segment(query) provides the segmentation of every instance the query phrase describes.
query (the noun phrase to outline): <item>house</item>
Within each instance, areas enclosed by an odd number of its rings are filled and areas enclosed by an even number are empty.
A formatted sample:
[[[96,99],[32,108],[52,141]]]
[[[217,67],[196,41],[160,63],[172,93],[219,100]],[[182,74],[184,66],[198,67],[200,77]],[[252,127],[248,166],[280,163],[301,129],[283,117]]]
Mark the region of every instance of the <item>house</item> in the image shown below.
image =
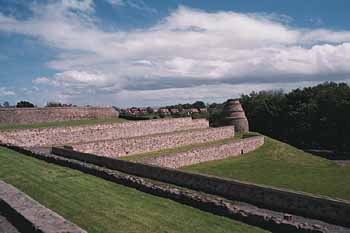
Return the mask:
[[[169,110],[166,108],[160,108],[158,111],[159,114],[167,115],[170,114]]]
[[[170,113],[173,114],[179,113],[179,110],[175,108],[171,108],[173,109],[169,109]]]

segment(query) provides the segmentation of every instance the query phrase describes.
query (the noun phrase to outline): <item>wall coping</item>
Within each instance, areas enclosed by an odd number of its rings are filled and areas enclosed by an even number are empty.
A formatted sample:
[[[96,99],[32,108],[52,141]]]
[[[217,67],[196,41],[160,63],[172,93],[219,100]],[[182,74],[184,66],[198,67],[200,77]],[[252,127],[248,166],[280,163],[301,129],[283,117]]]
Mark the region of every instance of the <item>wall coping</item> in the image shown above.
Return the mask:
[[[29,107],[23,108],[19,108],[15,107],[13,108],[0,108],[0,111],[8,111],[25,110],[23,111],[30,110],[37,110],[35,111],[49,110],[54,109],[52,110],[70,109],[74,109],[72,110],[79,109],[112,109],[116,111],[117,112],[113,107],[39,107],[27,108]]]
[[[51,210],[45,207],[34,200],[27,195],[11,185],[4,182],[0,180],[0,206],[4,208],[2,208],[3,214],[9,218],[11,223],[13,220],[15,226],[19,228],[24,228],[26,224],[30,229],[25,229],[25,232],[29,232],[52,233],[64,232],[75,233],[87,233],[87,232],[71,222],[70,222]]]
[[[171,121],[175,119],[186,119],[194,121],[194,122],[199,121],[208,121],[205,119],[193,119],[190,117],[183,117],[179,118],[161,119],[154,119],[143,121],[135,121],[115,122],[111,122],[99,123],[91,125],[82,125],[62,126],[53,126],[38,128],[34,128],[14,129],[10,129],[0,130],[0,134],[1,132],[12,133],[28,131],[46,131],[52,129],[69,129],[84,128],[88,128],[92,126],[101,125],[112,125],[131,124],[137,124],[138,122],[142,122],[145,124],[149,121],[155,122],[158,121]]]

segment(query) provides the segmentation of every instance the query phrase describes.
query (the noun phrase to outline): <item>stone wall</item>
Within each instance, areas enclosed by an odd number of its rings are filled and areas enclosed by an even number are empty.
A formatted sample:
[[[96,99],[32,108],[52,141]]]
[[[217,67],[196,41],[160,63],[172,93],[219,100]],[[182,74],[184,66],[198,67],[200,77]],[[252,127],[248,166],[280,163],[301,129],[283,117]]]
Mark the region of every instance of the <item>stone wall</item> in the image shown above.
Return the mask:
[[[321,220],[331,223],[349,227],[350,225],[350,202],[343,200],[339,200],[286,190],[248,183],[230,179],[226,179],[213,176],[187,172],[183,171],[127,161],[104,157],[61,148],[52,148],[52,152],[57,155],[94,164],[100,166],[134,175],[165,182],[211,194],[218,195],[233,200],[246,202],[256,205],[260,207]]]
[[[52,211],[43,206],[25,194],[14,187],[0,180],[0,213],[5,215],[11,222],[20,232],[33,233],[57,233],[61,232],[78,233],[87,233],[86,231],[80,228],[76,225],[63,218],[63,217]]]
[[[304,218],[300,216],[295,216],[260,208],[235,201],[233,202],[224,198],[185,188],[132,175],[87,163],[63,157],[64,156],[57,156],[46,151],[35,149],[26,149],[21,147],[10,145],[2,145],[25,155],[51,163],[75,169],[85,173],[93,175],[112,182],[137,189],[137,190],[161,197],[167,198],[180,203],[188,205],[201,210],[240,221],[248,224],[266,229],[272,232],[295,233],[315,233],[348,232],[344,227],[333,225],[313,219]]]
[[[111,107],[50,107],[48,108],[0,108],[0,124],[27,124],[47,122],[65,121],[72,120],[95,119],[101,119],[118,117],[119,113],[115,109]]]
[[[133,121],[121,123],[101,124],[66,127],[52,127],[48,128],[26,129],[6,131],[0,132],[0,142],[5,143],[10,143],[16,145],[28,147],[72,144],[103,140],[108,140],[133,137],[142,136],[151,134],[164,133],[183,130],[199,129],[208,128],[209,124],[207,120],[203,119],[193,120],[190,118],[177,118],[173,119],[165,119],[141,121]]]
[[[11,145],[4,145],[23,154],[52,163],[78,170],[82,172],[96,176],[106,180],[137,189],[137,190],[161,197],[167,198],[180,203],[188,205],[201,210],[240,221],[248,224],[266,229],[272,232],[295,233],[318,233],[347,232],[344,227],[333,225],[313,219],[309,219],[298,216],[291,215],[260,208],[235,201],[233,202],[224,198],[185,188],[132,175],[83,162],[54,155],[45,151],[34,149],[30,150]]]
[[[213,145],[200,147],[195,148],[188,151],[162,155],[157,157],[149,158],[139,161],[143,163],[155,165],[163,167],[174,168],[182,167],[204,162],[223,159],[229,157],[242,155],[243,154],[256,149],[264,144],[264,136],[257,136],[249,138],[233,141],[226,144]]]
[[[115,140],[97,141],[88,143],[73,145],[74,150],[81,151],[87,153],[91,153],[109,157],[118,157],[141,153],[144,153],[188,145],[207,142],[229,138],[234,136],[234,126],[227,126],[229,127],[212,128],[191,130],[181,131],[163,134],[157,134],[140,137],[126,138]]]

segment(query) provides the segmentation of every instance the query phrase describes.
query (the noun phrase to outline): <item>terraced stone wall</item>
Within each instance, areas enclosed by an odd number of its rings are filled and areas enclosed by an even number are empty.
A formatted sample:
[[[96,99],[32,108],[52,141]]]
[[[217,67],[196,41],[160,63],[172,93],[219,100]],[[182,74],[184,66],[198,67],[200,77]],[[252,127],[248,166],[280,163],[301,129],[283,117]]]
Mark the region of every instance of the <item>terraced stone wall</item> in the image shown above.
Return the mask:
[[[148,164],[171,168],[176,168],[200,163],[210,161],[223,159],[229,157],[239,156],[245,153],[252,151],[256,149],[264,144],[264,136],[257,136],[249,138],[233,141],[229,143],[225,144],[221,144],[199,147],[192,149],[188,151],[171,154],[167,154],[152,158],[148,158],[140,161],[140,162]]]
[[[343,200],[339,200],[286,190],[228,179],[167,168],[145,164],[94,155],[66,149],[62,148],[52,148],[54,154],[64,157],[83,161],[134,175],[156,180],[181,186],[211,194],[218,195],[233,200],[243,201],[249,203],[265,208],[322,220],[327,222],[349,227],[350,225],[350,202]]]
[[[83,143],[87,142],[125,138],[149,135],[152,134],[166,133],[183,130],[202,129],[209,127],[209,123],[207,120],[203,119],[192,120],[192,118],[176,118],[174,119],[165,119],[141,121],[133,121],[121,123],[100,124],[68,127],[52,127],[48,128],[26,129],[6,131],[0,132],[0,142],[13,144],[19,146],[31,147],[38,146],[45,146],[71,144]]]
[[[47,108],[6,108],[0,109],[0,124],[27,124],[49,122],[64,121],[73,120],[96,119],[102,119],[118,117],[119,113],[115,109],[111,107],[51,107]]]
[[[110,140],[93,142],[75,145],[72,146],[75,150],[109,157],[117,157],[160,150],[165,149],[200,143],[204,143],[216,140],[230,138],[234,136],[234,126],[229,126],[227,127],[200,129],[181,131],[171,133],[150,135],[141,137],[126,138],[115,140]]]

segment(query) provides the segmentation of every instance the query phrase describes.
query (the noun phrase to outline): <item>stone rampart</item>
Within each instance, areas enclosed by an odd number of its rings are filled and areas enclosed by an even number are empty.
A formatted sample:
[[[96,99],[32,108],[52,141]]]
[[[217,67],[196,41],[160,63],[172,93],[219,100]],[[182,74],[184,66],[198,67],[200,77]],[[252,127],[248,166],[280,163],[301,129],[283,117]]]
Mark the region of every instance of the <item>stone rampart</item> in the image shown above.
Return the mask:
[[[226,144],[222,144],[214,145],[199,147],[192,149],[188,151],[171,154],[165,154],[157,157],[151,158],[147,158],[138,162],[150,164],[163,167],[174,168],[182,167],[204,162],[209,161],[224,159],[224,158],[238,156],[248,152],[256,149],[264,144],[264,136],[256,136],[252,137],[234,141]]]
[[[201,174],[194,173],[156,166],[94,155],[62,148],[57,148],[53,147],[52,152],[57,155],[68,158],[86,162],[111,169],[113,169],[130,174],[176,185],[224,197],[232,200],[241,201],[253,204],[263,208],[299,215],[320,220],[331,223],[349,227],[350,225],[350,202],[343,200],[338,200],[325,197],[316,196],[309,194],[259,185],[240,181]]]
[[[246,203],[233,202],[224,198],[185,188],[151,180],[118,171],[71,159],[61,156],[57,156],[41,150],[30,150],[11,145],[2,145],[26,155],[52,163],[78,170],[87,174],[90,174],[104,179],[113,182],[137,189],[137,190],[161,197],[167,198],[180,203],[184,204],[218,215],[223,216],[266,229],[272,232],[295,233],[320,233],[343,232],[347,232],[344,227],[332,225],[312,219],[303,218],[299,216],[295,216],[272,211],[245,204]]]
[[[118,157],[141,153],[144,153],[188,145],[209,142],[211,141],[229,138],[234,136],[234,126],[229,126],[227,127],[213,128],[189,130],[162,134],[157,134],[139,137],[128,138],[124,138],[116,140],[97,141],[83,144],[73,145],[74,150],[110,157]]]
[[[73,120],[96,119],[101,119],[118,117],[119,113],[115,109],[111,107],[47,107],[45,108],[0,108],[0,124],[27,124],[49,122],[64,121]]]
[[[86,231],[80,228],[76,225],[68,221],[61,216],[43,206],[25,194],[14,187],[0,180],[0,212],[6,216],[20,231],[20,232],[33,233],[57,233],[61,232],[78,233],[87,233]]]
[[[165,119],[141,121],[133,121],[121,123],[100,124],[68,127],[52,127],[48,128],[26,129],[6,131],[0,132],[0,142],[5,143],[10,143],[15,145],[28,147],[73,144],[95,141],[102,140],[110,140],[148,135],[152,134],[165,133],[176,131],[208,128],[209,124],[207,120],[203,119],[193,120],[190,118],[176,118],[174,119]]]

